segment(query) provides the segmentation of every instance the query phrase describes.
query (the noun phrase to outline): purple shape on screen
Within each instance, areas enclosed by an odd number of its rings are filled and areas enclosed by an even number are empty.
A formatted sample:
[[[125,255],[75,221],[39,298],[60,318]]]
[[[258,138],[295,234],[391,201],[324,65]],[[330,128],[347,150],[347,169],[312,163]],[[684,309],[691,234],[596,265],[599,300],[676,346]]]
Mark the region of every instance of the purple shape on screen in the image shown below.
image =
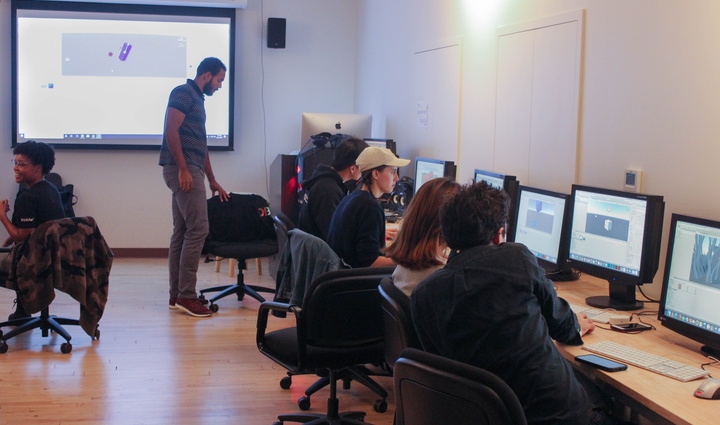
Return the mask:
[[[123,43],[123,45],[120,52],[118,57],[121,61],[125,61],[126,60],[129,53],[132,48],[132,45],[128,43]]]

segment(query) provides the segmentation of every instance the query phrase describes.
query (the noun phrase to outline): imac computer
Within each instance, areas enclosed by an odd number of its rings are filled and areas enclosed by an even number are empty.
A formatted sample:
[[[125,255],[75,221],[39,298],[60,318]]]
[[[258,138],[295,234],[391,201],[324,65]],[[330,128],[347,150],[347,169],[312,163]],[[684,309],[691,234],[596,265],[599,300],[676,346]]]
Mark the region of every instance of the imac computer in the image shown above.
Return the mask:
[[[321,133],[344,134],[361,139],[371,137],[372,127],[372,115],[368,114],[347,114],[325,113],[302,113],[302,122],[301,149],[307,144],[311,136]]]
[[[414,194],[426,182],[439,177],[446,177],[455,181],[456,173],[456,167],[453,161],[447,161],[425,158],[417,157],[415,161],[415,169]]]
[[[571,209],[570,195],[524,186],[519,186],[518,205],[515,224],[515,242],[524,244],[536,257],[540,266],[545,270],[548,278],[558,281],[576,280],[578,276],[567,263],[567,249]]]
[[[370,146],[380,147],[382,148],[386,148],[390,150],[397,155],[396,146],[395,140],[391,139],[367,138],[362,139]]]
[[[474,182],[484,181],[494,187],[505,191],[510,197],[511,201],[509,223],[507,224],[506,235],[508,241],[515,242],[515,216],[517,208],[517,202],[519,183],[515,176],[502,174],[478,169],[475,169],[474,174]]]
[[[643,308],[643,303],[635,299],[636,285],[651,283],[658,269],[664,209],[663,196],[649,195],[583,186],[573,184],[572,191],[573,209],[571,223],[571,233],[569,249],[569,262],[573,268],[594,276],[609,280],[609,296],[590,297],[586,299],[588,305],[599,308],[609,308],[626,311]]]
[[[664,326],[682,335],[704,344],[702,351],[707,355],[720,359],[720,282],[720,222],[674,214],[672,214],[667,254],[658,318]]]

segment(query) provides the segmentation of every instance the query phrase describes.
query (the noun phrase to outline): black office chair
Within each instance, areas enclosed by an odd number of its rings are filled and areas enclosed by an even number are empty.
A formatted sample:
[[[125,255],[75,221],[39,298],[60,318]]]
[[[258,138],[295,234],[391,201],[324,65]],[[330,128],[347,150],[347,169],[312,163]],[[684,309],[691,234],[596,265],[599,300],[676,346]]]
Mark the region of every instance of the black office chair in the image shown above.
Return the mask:
[[[223,258],[231,258],[236,260],[238,269],[236,284],[216,286],[200,290],[199,298],[204,299],[207,292],[220,292],[209,300],[209,309],[216,313],[219,308],[216,301],[234,293],[241,302],[246,294],[261,302],[266,301],[258,292],[274,293],[274,289],[244,283],[244,272],[247,268],[246,260],[257,258],[267,257],[278,252],[278,243],[267,201],[258,195],[230,193],[230,199],[221,203],[217,195],[208,200],[208,213],[210,225],[210,231],[203,248],[203,254]],[[205,263],[215,261],[206,256]]]
[[[422,348],[417,336],[411,317],[410,300],[407,295],[394,285],[392,278],[386,278],[381,281],[379,288],[379,292],[382,298],[381,303],[384,323],[385,335],[385,362],[392,369],[405,348],[413,348],[420,349]]]
[[[40,311],[40,316],[15,319],[0,323],[0,327],[16,327],[8,333],[1,332],[0,354],[7,352],[9,339],[34,329],[41,329],[43,337],[47,337],[50,331],[57,333],[67,341],[61,345],[61,353],[68,353],[72,352],[71,335],[61,325],[72,325],[81,326],[92,339],[99,339],[100,333],[98,323],[103,313],[108,294],[109,276],[113,258],[112,253],[92,217],[77,217],[50,221],[38,226],[25,243],[15,266],[16,287],[12,288],[27,294],[31,299],[31,305],[24,305],[27,311]],[[54,289],[61,290],[80,302],[80,319],[55,317],[49,313],[49,304],[54,297]],[[2,275],[0,281],[7,282],[8,275]]]
[[[408,347],[396,363],[394,370],[394,383],[396,403],[396,425],[435,425],[442,424],[465,425],[527,425],[522,407],[517,397],[507,384],[495,375],[487,371],[470,365]]]
[[[302,413],[277,416],[281,425],[285,421],[340,424],[363,424],[364,412],[338,413],[337,381],[346,377],[366,385],[382,397],[374,406],[377,411],[385,411],[387,392],[374,381],[358,365],[383,363],[383,329],[379,295],[377,287],[382,278],[389,276],[393,268],[359,268],[333,271],[325,274],[310,284],[306,291],[302,306],[267,301],[261,305],[258,317],[257,332],[257,344],[259,351],[294,374],[311,374],[328,375],[323,379],[330,386],[327,413],[323,415]],[[266,333],[268,319],[270,311],[283,311],[294,315],[297,326]],[[309,407],[309,388],[299,402],[303,410]],[[323,386],[322,380],[313,385]]]

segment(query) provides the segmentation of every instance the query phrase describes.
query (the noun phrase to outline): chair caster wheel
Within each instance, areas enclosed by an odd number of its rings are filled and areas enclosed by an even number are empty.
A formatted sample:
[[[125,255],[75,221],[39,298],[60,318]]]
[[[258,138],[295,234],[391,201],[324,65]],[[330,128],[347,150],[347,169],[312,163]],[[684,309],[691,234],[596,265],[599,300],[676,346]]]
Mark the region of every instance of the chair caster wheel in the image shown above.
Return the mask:
[[[308,410],[311,406],[311,402],[309,397],[301,397],[298,401],[298,405],[300,409],[304,411]]]
[[[209,308],[213,313],[217,313],[219,309],[219,306],[216,304],[210,304]]]
[[[198,295],[198,299],[201,300],[206,300],[205,296],[203,296],[205,295],[201,293]]]
[[[101,335],[99,328],[96,328],[94,335],[92,339],[95,340],[99,340],[100,338],[100,333]]]
[[[288,376],[284,377],[280,380],[280,386],[281,388],[286,390],[290,388],[292,384],[292,378]]]
[[[4,340],[1,345],[0,343],[0,353],[6,353],[8,350],[8,345]]]
[[[283,425],[283,423],[279,421],[278,422],[274,422],[273,425]]]
[[[386,401],[387,400],[381,399],[377,400],[376,400],[373,406],[373,408],[376,412],[381,413],[385,413],[387,410],[388,405]]]
[[[63,354],[67,354],[71,352],[72,350],[72,344],[68,342],[66,342],[61,344],[61,351]]]

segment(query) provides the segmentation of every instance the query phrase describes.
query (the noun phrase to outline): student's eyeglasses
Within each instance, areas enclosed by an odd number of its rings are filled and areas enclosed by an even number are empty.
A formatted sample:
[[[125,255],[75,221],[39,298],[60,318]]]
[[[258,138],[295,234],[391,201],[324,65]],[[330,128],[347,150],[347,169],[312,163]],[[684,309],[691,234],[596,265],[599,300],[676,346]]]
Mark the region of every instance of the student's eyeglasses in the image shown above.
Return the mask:
[[[21,168],[29,165],[33,165],[32,163],[28,162],[24,162],[16,161],[15,159],[11,159],[11,164],[14,166],[21,167]]]

